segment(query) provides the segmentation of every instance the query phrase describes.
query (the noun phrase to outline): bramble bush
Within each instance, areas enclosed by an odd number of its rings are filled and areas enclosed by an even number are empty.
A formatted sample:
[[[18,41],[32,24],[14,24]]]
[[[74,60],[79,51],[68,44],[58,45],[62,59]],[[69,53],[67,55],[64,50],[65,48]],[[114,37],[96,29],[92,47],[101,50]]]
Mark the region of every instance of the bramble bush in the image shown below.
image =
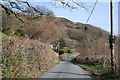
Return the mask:
[[[65,51],[62,49],[59,51],[59,55],[64,54]]]
[[[15,33],[16,35],[21,36],[25,36],[24,30],[21,28],[20,28],[16,30]]]
[[[70,49],[69,48],[68,53],[72,53],[74,52]]]

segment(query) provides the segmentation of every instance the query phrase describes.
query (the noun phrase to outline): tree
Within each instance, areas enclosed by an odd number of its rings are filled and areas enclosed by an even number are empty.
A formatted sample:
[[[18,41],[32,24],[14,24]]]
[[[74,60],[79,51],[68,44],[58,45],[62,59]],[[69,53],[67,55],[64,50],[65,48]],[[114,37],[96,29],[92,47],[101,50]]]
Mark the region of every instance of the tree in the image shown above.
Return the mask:
[[[14,2],[11,0],[7,1],[9,2],[4,3],[0,2],[0,7],[1,5],[2,9],[4,9],[8,17],[11,15],[9,14],[14,14],[15,17],[24,23],[24,20],[20,18],[18,14],[15,12],[18,12],[26,14],[31,14],[29,15],[35,14],[33,18],[34,19],[38,17],[45,16],[53,16],[54,15],[52,11],[48,10],[47,9],[47,13],[43,12],[36,8],[32,6],[31,6],[29,2],[17,0]],[[27,7],[24,7],[25,6]]]
[[[44,16],[46,17],[55,17],[55,14],[53,13],[54,12],[44,6],[36,6],[35,8],[45,14],[49,14],[47,15]]]
[[[25,27],[25,32],[28,36],[30,39],[36,39],[40,41],[40,42],[47,43],[51,43],[56,41],[59,40],[59,39],[61,35],[61,34],[58,27],[57,26],[54,22],[55,21],[53,21],[49,18],[41,18],[43,17],[39,18],[39,20],[34,22],[35,23],[26,24]]]
[[[45,14],[47,15],[42,15],[42,16],[47,17],[55,17],[55,15],[52,11],[47,8],[43,6],[34,6],[36,7],[34,8],[42,13],[37,12],[32,8],[30,7],[26,7],[25,10],[29,12],[27,13],[22,12],[22,14],[28,14],[26,15],[37,16],[35,15],[41,16],[41,14],[41,13]]]
[[[66,44],[63,38],[61,38],[59,42],[60,42],[60,49],[63,49],[66,45]]]
[[[85,5],[81,3],[76,0],[51,0],[56,3],[58,3],[56,2],[61,3],[61,6],[71,8],[69,9],[74,9],[81,8],[87,11],[88,13],[88,6],[85,6]],[[71,4],[72,3],[74,4]],[[56,5],[56,4],[55,3],[55,5]]]

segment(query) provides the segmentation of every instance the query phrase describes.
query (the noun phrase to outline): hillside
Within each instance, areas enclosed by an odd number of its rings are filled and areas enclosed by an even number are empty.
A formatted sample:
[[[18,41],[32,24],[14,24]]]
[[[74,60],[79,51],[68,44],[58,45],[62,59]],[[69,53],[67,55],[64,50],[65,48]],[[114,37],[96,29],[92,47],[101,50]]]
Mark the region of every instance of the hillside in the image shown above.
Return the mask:
[[[59,30],[56,24],[54,23],[52,18],[50,18],[38,17],[37,19],[33,19],[32,16],[20,14],[16,14],[20,16],[20,18],[25,22],[23,23],[19,20],[18,20],[12,13],[10,17],[7,16],[3,10],[2,15],[2,32],[6,34],[7,35],[15,35],[20,36],[26,38],[34,39],[39,40],[39,41],[44,43],[48,43],[48,44],[56,41],[60,39],[59,38],[61,35]],[[55,33],[57,34],[54,34]]]
[[[37,20],[31,20],[33,19],[29,16],[18,14],[21,18],[25,20],[25,23],[23,23],[19,20],[12,14],[8,17],[3,10],[2,17],[2,34],[0,31],[0,37],[2,40],[2,77],[5,78],[40,78],[40,76],[55,64],[58,63],[59,59],[59,55],[50,48],[49,43],[53,42],[59,39],[60,35],[61,35],[58,28],[54,23],[50,20],[46,18],[42,18],[42,17]],[[27,19],[28,17],[32,19]],[[55,32],[57,33],[55,34],[54,34]],[[52,24],[50,25],[47,24]],[[57,30],[57,32],[55,31]],[[0,74],[1,76],[1,72]]]
[[[66,43],[66,47],[73,48],[73,44],[74,46],[75,45],[75,50],[80,53],[80,57],[79,55],[76,59],[77,62],[83,63],[87,63],[91,64],[92,63],[96,63],[104,65],[104,67],[110,67],[110,58],[111,54],[110,56],[109,39],[108,41],[109,37],[109,33],[108,32],[101,29],[97,27],[95,27],[89,24],[87,24],[87,28],[84,27],[86,27],[85,24],[81,23],[75,23],[71,21],[64,18],[56,18],[56,24],[58,24],[62,34],[62,38],[64,39]],[[115,45],[115,64],[117,68],[118,66],[118,57],[117,59],[118,54],[117,43]],[[74,44],[74,40],[75,40],[75,44]]]
[[[108,40],[109,36],[108,32],[105,31],[101,29],[88,24],[87,27],[82,23],[75,23],[69,20],[64,18],[50,17],[41,17],[34,19],[30,16],[28,15],[18,14],[25,22],[23,23],[19,20],[13,15],[11,13],[11,17],[7,17],[3,10],[2,17],[2,33],[7,34],[3,36],[3,40],[2,47],[3,45],[3,54],[2,56],[4,61],[2,62],[4,63],[3,70],[5,72],[4,77],[13,77],[15,74],[15,77],[23,77],[19,74],[17,74],[17,67],[14,67],[20,63],[21,63],[19,67],[22,68],[21,73],[25,72],[24,76],[29,77],[32,75],[34,77],[39,77],[38,73],[40,73],[40,74],[52,65],[58,61],[58,53],[54,52],[48,45],[53,44],[61,40],[62,38],[65,42],[65,45],[62,47],[66,47],[72,49],[73,49],[73,40],[75,40],[75,48],[76,52],[79,52],[80,54],[77,58],[76,56],[76,61],[80,63],[88,63],[90,64],[95,63],[104,65],[105,67],[109,67],[110,65],[110,55],[109,42]],[[115,59],[116,67],[118,67],[117,64],[118,59],[117,56],[118,53],[117,48],[117,42],[115,45]],[[10,71],[15,70],[15,72],[11,73],[13,74],[6,72],[6,68],[9,68]],[[21,61],[23,62],[19,62],[22,58],[23,60]],[[7,39],[5,38],[4,37],[5,36],[7,36]],[[13,39],[9,39],[10,36]],[[38,72],[34,72],[35,69]],[[24,60],[25,57],[26,60]],[[6,65],[7,63],[8,67]],[[9,66],[13,65],[12,66],[12,67]]]
[[[12,35],[12,37],[5,35],[1,33],[0,32],[0,37],[2,37],[2,61],[3,59],[2,67],[2,71],[3,75],[2,73],[3,78],[25,78],[32,77],[32,78],[36,77],[40,77],[41,75],[42,74],[54,64],[58,62],[58,54],[53,51],[49,46],[36,40],[24,39],[20,39],[17,37],[13,37]]]

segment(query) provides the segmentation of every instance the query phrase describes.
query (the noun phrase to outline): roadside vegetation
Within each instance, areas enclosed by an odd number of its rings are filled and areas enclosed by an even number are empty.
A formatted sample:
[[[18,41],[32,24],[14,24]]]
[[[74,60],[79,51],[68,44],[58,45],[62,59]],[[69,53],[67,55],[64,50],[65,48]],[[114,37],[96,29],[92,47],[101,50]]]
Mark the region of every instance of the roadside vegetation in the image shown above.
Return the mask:
[[[110,72],[106,67],[105,69],[102,65],[90,64],[82,64],[72,61],[71,60],[72,63],[79,66],[88,71],[94,76],[96,76],[102,79],[103,80],[120,80],[119,75],[118,77],[116,72]]]
[[[69,20],[68,19],[55,17],[54,13],[50,10],[45,8],[31,6],[28,2],[20,2],[22,3],[16,2],[9,2],[7,3],[0,3],[1,7],[0,8],[2,7],[2,33],[0,33],[0,37],[2,37],[2,60],[3,68],[2,72],[5,74],[1,75],[6,78],[27,77],[32,77],[34,78],[45,72],[46,70],[59,61],[59,59],[62,60],[66,59],[67,55],[67,54],[72,55],[73,53],[73,45],[75,45],[74,47],[76,51],[80,53],[80,54],[81,55],[76,57],[76,62],[80,63],[81,64],[91,64],[96,63],[105,67],[109,68],[110,66],[110,53],[108,37],[109,39],[109,33],[99,28],[93,26],[89,24],[86,24],[87,28],[85,28],[85,24],[81,23],[73,22]],[[115,66],[117,70],[119,68],[118,63],[119,60],[118,55],[118,46],[116,41],[115,48]],[[95,68],[99,66],[90,66],[82,65],[83,67],[88,68],[88,67],[97,69]],[[54,46],[53,48],[49,48],[50,44]],[[107,72],[106,69],[103,73]],[[19,11],[14,11],[16,9]],[[25,5],[26,7],[23,6]]]
[[[51,68],[46,69],[46,71],[41,74],[40,73],[40,77],[41,77],[51,69],[58,65],[61,61],[59,59],[59,61],[50,67]]]
[[[5,78],[33,78],[38,77],[43,73],[45,72],[55,64],[59,62],[58,55],[58,54],[53,51],[53,50],[49,48],[49,46],[36,40],[32,40],[24,38],[25,39],[18,39],[20,38],[16,36],[12,37],[14,36],[8,36],[2,33],[0,33],[0,37],[2,38],[2,54],[1,52],[2,60],[2,77]]]

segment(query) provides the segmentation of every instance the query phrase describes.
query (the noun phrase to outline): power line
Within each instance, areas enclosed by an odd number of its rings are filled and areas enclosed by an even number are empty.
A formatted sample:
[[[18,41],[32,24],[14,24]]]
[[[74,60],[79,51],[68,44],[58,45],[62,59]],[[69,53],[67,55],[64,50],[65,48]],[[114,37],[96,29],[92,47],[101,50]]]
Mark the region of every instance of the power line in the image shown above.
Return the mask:
[[[99,0],[96,0],[96,1],[90,14],[86,22],[86,26],[88,22],[95,8],[98,1]]]

